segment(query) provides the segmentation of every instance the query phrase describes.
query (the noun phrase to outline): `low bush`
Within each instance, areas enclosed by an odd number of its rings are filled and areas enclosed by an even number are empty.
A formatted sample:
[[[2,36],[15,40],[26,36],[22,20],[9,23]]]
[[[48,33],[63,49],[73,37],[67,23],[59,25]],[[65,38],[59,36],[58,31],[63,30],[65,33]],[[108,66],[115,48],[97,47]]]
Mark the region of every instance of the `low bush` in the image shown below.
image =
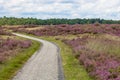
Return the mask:
[[[120,46],[117,44],[120,44],[120,42],[112,41],[113,40],[101,39],[92,39],[88,37],[82,37],[84,38],[79,38],[71,40],[64,40],[64,42],[72,47],[74,51],[76,58],[79,59],[80,63],[80,64],[84,65],[85,68],[90,75],[96,79],[94,80],[120,80],[120,58],[119,60]],[[117,52],[116,52],[116,48],[118,49]],[[117,53],[117,55],[116,55],[113,53]],[[101,44],[98,44],[99,43]]]
[[[13,55],[16,55],[14,54],[18,51],[16,50],[27,48],[31,46],[32,42],[29,40],[18,40],[9,38],[5,39],[0,38],[0,63],[2,63],[8,58]]]
[[[95,24],[83,25],[75,24],[77,25],[66,25],[68,24],[64,25],[66,24],[62,25],[64,24],[61,25],[47,26],[41,29],[31,30],[27,30],[26,27],[21,27],[13,28],[13,31],[18,32],[23,32],[32,34],[38,36],[53,36],[64,35],[71,34],[73,35],[86,33],[95,34],[101,34],[105,33],[112,34],[120,36],[120,26],[119,24],[115,24],[107,25],[109,24],[104,25],[106,24],[102,25],[104,24],[97,24],[99,23]]]

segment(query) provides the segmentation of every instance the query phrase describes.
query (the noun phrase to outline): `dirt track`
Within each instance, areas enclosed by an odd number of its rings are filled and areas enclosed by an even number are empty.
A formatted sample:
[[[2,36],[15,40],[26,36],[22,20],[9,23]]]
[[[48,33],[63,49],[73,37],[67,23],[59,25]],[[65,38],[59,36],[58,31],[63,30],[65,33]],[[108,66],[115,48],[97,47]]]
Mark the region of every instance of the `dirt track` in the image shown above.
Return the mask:
[[[32,37],[19,34],[13,33],[15,35],[26,38],[38,41],[42,43],[43,44],[41,48],[29,59],[23,67],[16,75],[13,79],[14,80],[64,80],[64,77],[62,69],[60,56],[59,52],[59,48],[54,44],[50,42],[46,41],[36,38]]]

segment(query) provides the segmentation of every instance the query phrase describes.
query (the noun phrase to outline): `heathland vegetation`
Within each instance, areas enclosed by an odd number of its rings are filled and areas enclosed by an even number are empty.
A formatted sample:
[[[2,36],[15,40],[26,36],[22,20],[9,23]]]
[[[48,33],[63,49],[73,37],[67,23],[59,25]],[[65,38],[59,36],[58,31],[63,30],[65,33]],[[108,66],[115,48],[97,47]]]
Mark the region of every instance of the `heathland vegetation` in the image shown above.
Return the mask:
[[[0,27],[0,80],[8,80],[14,76],[17,70],[23,66],[23,65],[28,59],[39,47],[39,43],[34,41],[29,40],[22,38],[18,37],[14,35],[3,27]]]
[[[74,64],[68,61],[72,62],[73,59],[71,58],[70,60],[69,52],[66,52],[62,53],[62,57],[67,56],[66,63],[64,63],[63,61],[63,66],[66,73],[65,75],[66,79],[69,77],[67,74],[69,74],[69,69],[71,69],[75,67],[78,64],[85,67],[82,73],[79,70],[77,66],[76,68],[77,68],[75,72],[79,71],[77,74],[74,75],[79,75],[79,79],[78,77],[74,78],[71,77],[71,79],[69,78],[68,80],[75,80],[73,79],[79,80],[81,76],[80,74],[83,74],[87,72],[88,73],[90,77],[88,77],[86,73],[86,75],[84,77],[87,76],[86,78],[85,80],[91,79],[92,78],[94,80],[120,80],[120,40],[120,25],[118,24],[102,24],[96,23],[94,24],[88,24],[80,25],[82,24],[70,25],[65,24],[63,25],[56,25],[52,26],[46,25],[47,26],[40,28],[42,27],[28,26],[21,26],[14,28],[9,28],[16,32],[20,32],[30,34],[41,37],[43,37],[43,39],[51,40],[55,42],[57,40],[62,42],[68,45],[72,48],[73,51],[72,54],[79,62],[80,63],[76,63],[72,67],[70,66]],[[55,40],[51,39],[50,39],[51,37],[55,39]],[[82,67],[79,67],[81,70],[81,68],[83,69]],[[70,64],[67,64],[67,61],[68,63]],[[60,44],[59,42],[58,44]],[[64,57],[63,59],[65,59]],[[69,59],[69,61],[67,60]],[[67,65],[67,69],[66,67]]]

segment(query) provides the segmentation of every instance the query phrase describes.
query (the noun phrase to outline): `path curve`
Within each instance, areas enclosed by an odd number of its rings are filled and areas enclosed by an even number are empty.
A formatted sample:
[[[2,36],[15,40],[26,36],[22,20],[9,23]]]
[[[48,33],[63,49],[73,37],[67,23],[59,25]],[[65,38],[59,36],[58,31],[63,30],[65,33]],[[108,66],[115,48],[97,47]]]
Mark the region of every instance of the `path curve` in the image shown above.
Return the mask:
[[[16,75],[12,80],[64,80],[64,77],[62,67],[61,60],[59,52],[59,48],[54,44],[50,42],[40,39],[29,36],[24,35],[15,33],[13,33],[14,35],[30,39],[41,42],[42,43],[42,47],[29,59],[23,67]]]

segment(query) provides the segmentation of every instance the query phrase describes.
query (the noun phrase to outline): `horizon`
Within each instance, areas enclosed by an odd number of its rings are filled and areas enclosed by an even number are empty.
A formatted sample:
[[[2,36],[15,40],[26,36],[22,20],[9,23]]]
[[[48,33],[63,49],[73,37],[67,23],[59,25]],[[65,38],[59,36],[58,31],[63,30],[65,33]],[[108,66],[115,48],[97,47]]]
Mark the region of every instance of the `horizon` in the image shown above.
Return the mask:
[[[62,19],[62,18],[69,19],[77,19],[75,18],[84,19],[94,19],[98,18],[108,20],[120,20],[120,1],[118,0],[110,0],[112,1],[104,0],[78,0],[55,0],[57,1],[52,0],[48,0],[44,1],[40,0],[8,0],[1,0],[0,3],[0,9],[1,9],[0,13],[0,17],[6,16],[9,17],[13,17],[22,18],[20,17],[26,18],[30,17],[40,19],[55,19],[53,18]]]
[[[71,19],[69,20],[78,19],[87,19],[85,20],[90,19],[95,19],[106,20],[119,21],[120,21],[120,19],[116,20],[112,19],[108,19],[98,18],[47,18],[45,19],[33,17],[19,17],[9,16],[11,17],[5,16],[1,16],[0,18],[5,18],[3,17],[10,18],[19,18],[17,19],[22,18],[26,19],[29,18],[38,19],[42,20],[55,19],[69,19],[67,20]]]

